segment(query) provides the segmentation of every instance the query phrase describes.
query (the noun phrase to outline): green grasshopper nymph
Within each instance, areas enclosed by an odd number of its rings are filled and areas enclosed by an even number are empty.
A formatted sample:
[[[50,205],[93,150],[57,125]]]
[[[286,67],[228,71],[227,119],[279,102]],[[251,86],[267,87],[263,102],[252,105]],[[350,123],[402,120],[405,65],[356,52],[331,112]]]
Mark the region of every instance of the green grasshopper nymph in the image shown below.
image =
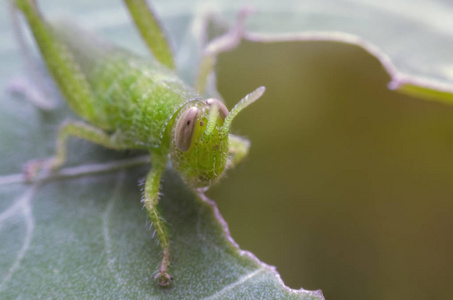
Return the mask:
[[[240,111],[261,97],[265,89],[261,87],[246,96],[230,111],[220,100],[199,96],[203,91],[190,88],[179,79],[174,69],[174,63],[170,48],[155,16],[144,0],[124,0],[134,21],[153,54],[154,60],[139,57],[106,41],[86,35],[73,27],[62,24],[56,25],[44,20],[34,0],[12,0],[14,4],[23,14],[32,32],[45,63],[66,101],[73,111],[85,121],[69,121],[61,125],[56,143],[56,154],[49,159],[28,163],[28,170],[46,169],[51,171],[59,168],[65,163],[67,139],[72,135],[112,149],[144,149],[149,151],[152,167],[145,180],[143,202],[156,231],[162,252],[162,257],[156,280],[162,286],[168,285],[171,279],[167,269],[170,263],[170,246],[169,235],[157,208],[161,175],[170,157],[173,166],[193,189],[205,189],[217,181],[227,169],[232,168],[248,154],[249,142],[242,138],[229,134],[231,123]],[[197,86],[204,87],[206,76],[213,64],[213,58],[209,56],[204,70],[200,69]]]

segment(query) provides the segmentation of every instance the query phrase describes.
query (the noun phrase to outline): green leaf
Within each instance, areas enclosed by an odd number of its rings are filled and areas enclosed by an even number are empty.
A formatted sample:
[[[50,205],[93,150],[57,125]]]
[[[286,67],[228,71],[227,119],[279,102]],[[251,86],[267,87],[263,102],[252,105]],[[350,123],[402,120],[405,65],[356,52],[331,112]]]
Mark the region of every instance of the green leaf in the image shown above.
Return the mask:
[[[451,3],[439,0],[414,2],[409,0],[389,1],[358,0],[350,1],[324,1],[292,1],[292,4],[287,3],[274,10],[276,2],[259,8],[259,12],[251,18],[247,28],[246,38],[252,41],[267,42],[290,41],[332,41],[352,44],[361,47],[379,60],[391,77],[388,88],[453,104],[453,59],[449,51],[453,46],[453,7]]]
[[[239,250],[229,236],[214,206],[196,197],[186,188],[177,175],[170,172],[164,178],[162,204],[161,208],[172,234],[173,252],[172,274],[175,279],[171,288],[159,288],[152,279],[160,258],[160,247],[151,239],[152,231],[146,225],[146,215],[143,211],[137,182],[144,176],[147,168],[143,168],[139,171],[122,172],[50,182],[43,186],[35,185],[27,186],[19,185],[2,186],[2,198],[10,203],[3,203],[0,219],[2,243],[0,261],[0,294],[3,299],[20,297],[25,298],[134,298],[169,297],[173,299],[200,298],[209,297],[213,299],[232,298],[236,299],[253,298],[280,299],[322,299],[321,295],[314,292],[294,291],[284,288],[278,276],[272,268],[258,261],[252,254]]]
[[[69,146],[70,160],[65,168],[43,182],[26,184],[20,171],[24,163],[34,158],[43,158],[52,154],[55,136],[59,125],[67,116],[75,118],[61,102],[54,111],[42,112],[20,95],[13,95],[11,91],[29,85],[21,74],[23,60],[9,37],[8,42],[0,46],[2,101],[0,111],[0,152],[2,156],[0,172],[0,286],[0,299],[25,298],[109,298],[139,299],[143,298],[198,299],[323,299],[322,293],[286,288],[274,268],[262,263],[251,253],[240,250],[230,236],[226,224],[212,201],[198,196],[181,182],[179,175],[170,170],[164,175],[160,208],[171,233],[172,259],[170,273],[175,279],[169,288],[159,287],[153,279],[160,259],[160,248],[155,240],[141,202],[140,184],[149,169],[146,159],[132,157],[138,153],[120,153],[109,151],[83,141],[72,139]],[[105,30],[107,35],[126,36],[119,27]],[[2,21],[1,34],[12,37],[10,26]],[[0,20],[7,20],[8,16],[4,14]],[[58,98],[54,90],[51,96]]]
[[[452,103],[453,83],[453,59],[449,51],[453,46],[453,7],[450,3],[440,0],[416,2],[408,0],[388,1],[360,0],[341,1],[317,0],[290,0],[284,1],[270,0],[258,2],[239,0],[218,1],[207,0],[180,1],[176,0],[157,0],[152,2],[170,36],[170,41],[173,46],[178,67],[186,81],[192,82],[201,58],[201,46],[205,44],[206,39],[202,24],[209,19],[213,28],[222,28],[218,33],[224,32],[225,28],[234,25],[240,10],[247,10],[251,12],[245,24],[244,38],[253,42],[271,43],[293,41],[328,41],[352,44],[361,47],[379,60],[391,77],[388,88],[430,99]],[[60,16],[63,9],[85,26],[99,31],[129,48],[133,44],[135,51],[148,54],[143,42],[139,41],[135,30],[124,25],[130,24],[130,18],[121,5],[112,6],[110,1],[108,13],[104,11],[107,1],[97,1],[95,5],[87,1],[79,1],[76,8],[71,9],[71,5],[62,5],[58,0],[41,1],[48,16]],[[119,27],[121,32],[126,34],[118,34]]]
[[[324,0],[291,0],[282,2],[274,0],[256,2],[235,0],[227,1],[206,1],[200,0],[187,2],[171,1],[159,2],[157,6],[165,15],[173,16],[177,14],[192,15],[194,19],[199,21],[210,8],[217,13],[216,18],[222,18],[233,24],[237,13],[241,8],[251,7],[253,12],[246,23],[244,38],[251,41],[265,43],[295,41],[328,41],[346,43],[361,47],[379,60],[391,77],[389,88],[425,98],[451,103],[453,102],[453,58],[450,51],[453,47],[453,4],[441,0],[423,1],[398,0],[379,1],[369,0],[334,1]],[[184,44],[179,53],[179,59],[191,68],[196,66],[197,43],[191,48]],[[188,35],[197,36],[196,26]]]
[[[51,156],[57,125],[71,113],[60,105],[55,112],[43,113],[20,97],[10,95],[6,89],[13,77],[21,72],[22,59],[13,38],[7,7],[3,2],[0,21],[0,59],[2,66],[0,73],[0,85],[2,89],[0,139],[1,164],[0,211],[0,298],[34,297],[61,298],[148,297],[159,294],[173,298],[216,296],[220,298],[323,298],[320,293],[290,290],[284,287],[275,271],[257,260],[250,254],[239,251],[211,205],[194,196],[172,172],[166,175],[163,188],[162,209],[172,233],[173,261],[171,272],[176,281],[170,289],[157,288],[151,278],[157,267],[159,249],[151,237],[140,201],[140,190],[137,183],[146,173],[146,168],[55,180],[41,186],[24,185],[17,174],[26,160]],[[453,87],[452,56],[448,50],[452,48],[452,7],[441,0],[419,3],[408,1],[344,1],[338,2],[314,0],[295,1],[262,1],[247,21],[245,38],[259,42],[326,40],[356,44],[378,58],[391,76],[391,88],[451,103]],[[216,18],[232,24],[244,1],[234,0],[218,2],[200,1],[167,1],[156,1],[155,6],[169,32],[182,76],[191,82],[200,58],[200,47],[203,43],[200,22],[210,9],[216,12]],[[78,1],[76,5],[55,0],[41,1],[45,15],[56,16],[63,10],[71,13],[86,27],[97,30],[121,44],[143,54],[147,53],[134,30],[123,7],[110,1]],[[115,161],[123,156],[80,141],[71,141],[71,165],[85,164],[91,171],[95,162]]]

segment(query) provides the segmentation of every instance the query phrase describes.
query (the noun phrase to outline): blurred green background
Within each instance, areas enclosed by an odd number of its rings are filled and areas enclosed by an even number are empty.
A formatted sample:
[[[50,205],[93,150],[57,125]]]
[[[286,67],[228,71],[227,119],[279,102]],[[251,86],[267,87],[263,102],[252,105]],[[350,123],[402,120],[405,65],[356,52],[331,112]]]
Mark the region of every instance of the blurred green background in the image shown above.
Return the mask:
[[[252,142],[251,154],[239,168],[228,173],[224,180],[210,190],[209,195],[216,200],[234,238],[242,248],[253,252],[264,262],[276,266],[286,284],[293,288],[322,289],[326,299],[452,299],[450,283],[453,276],[452,248],[453,170],[453,106],[422,100],[390,91],[386,87],[390,78],[376,59],[358,47],[330,42],[263,44],[245,42],[235,51],[221,55],[217,68],[219,88],[229,108],[247,93],[261,85],[268,87],[265,96],[238,117],[233,126],[237,134],[247,136]]]

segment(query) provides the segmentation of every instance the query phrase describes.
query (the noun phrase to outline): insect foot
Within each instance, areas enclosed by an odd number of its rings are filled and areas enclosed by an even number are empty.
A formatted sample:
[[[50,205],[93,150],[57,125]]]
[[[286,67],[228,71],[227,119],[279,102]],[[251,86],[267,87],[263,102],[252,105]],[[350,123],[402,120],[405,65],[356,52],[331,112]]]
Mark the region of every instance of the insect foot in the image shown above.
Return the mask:
[[[162,286],[168,286],[173,278],[165,271],[161,271],[153,278],[156,279],[159,285]]]
[[[56,159],[52,157],[53,158],[43,159],[37,159],[29,161],[24,165],[23,170],[23,174],[27,182],[31,182],[35,181],[38,177],[44,177],[48,175],[57,168],[58,168],[58,165]]]

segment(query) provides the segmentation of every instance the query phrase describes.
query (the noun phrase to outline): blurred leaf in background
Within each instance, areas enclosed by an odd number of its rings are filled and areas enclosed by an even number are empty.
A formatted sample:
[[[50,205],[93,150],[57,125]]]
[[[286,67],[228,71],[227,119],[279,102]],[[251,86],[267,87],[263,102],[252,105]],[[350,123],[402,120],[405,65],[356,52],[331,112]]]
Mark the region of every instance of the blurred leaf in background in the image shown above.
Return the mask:
[[[253,141],[250,154],[246,162],[211,190],[210,196],[215,199],[238,243],[278,269],[285,283],[296,288],[301,281],[307,289],[321,288],[327,299],[449,299],[452,295],[449,283],[453,273],[452,251],[453,205],[453,106],[430,102],[389,91],[386,86],[389,77],[377,60],[359,48],[328,42],[311,43],[283,43],[276,45],[245,43],[235,52],[222,55],[219,66],[219,88],[226,99],[235,99],[258,82],[267,86],[267,92],[253,110],[245,112],[235,123],[236,133],[245,135]]]

